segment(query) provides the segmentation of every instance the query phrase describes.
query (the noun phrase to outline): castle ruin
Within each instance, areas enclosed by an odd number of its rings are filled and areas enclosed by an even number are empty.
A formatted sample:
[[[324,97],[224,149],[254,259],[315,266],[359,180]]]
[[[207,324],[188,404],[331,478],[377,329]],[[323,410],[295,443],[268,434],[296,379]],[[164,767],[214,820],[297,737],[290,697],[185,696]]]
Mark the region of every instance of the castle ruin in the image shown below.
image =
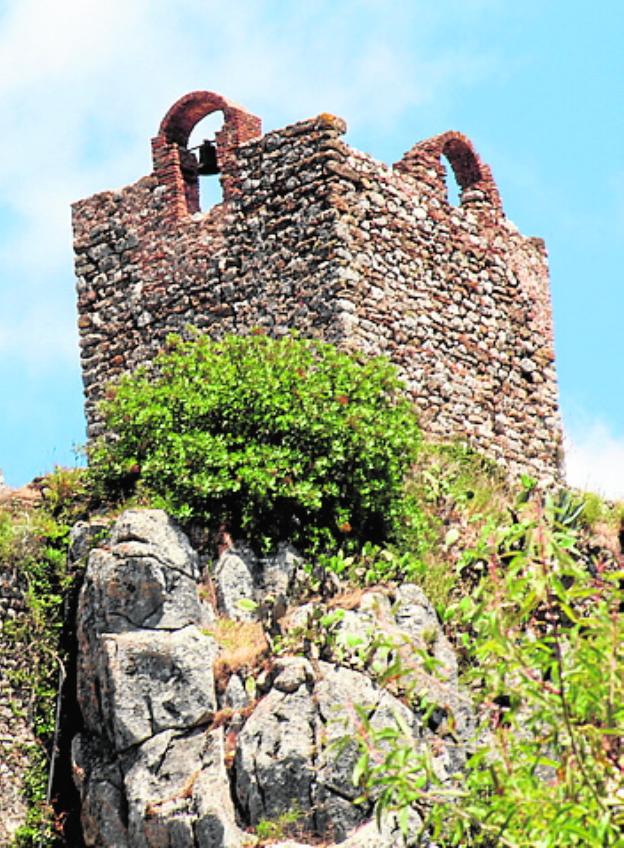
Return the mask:
[[[347,128],[340,118],[326,114],[262,135],[260,120],[217,94],[200,90],[179,99],[167,113],[152,144],[153,172],[122,190],[99,193],[73,205],[81,354],[89,436],[100,433],[97,405],[109,380],[155,357],[169,332],[183,332],[190,324],[214,336],[260,329],[277,336],[293,330],[347,347],[387,356],[399,367],[418,409],[424,431],[435,438],[464,438],[511,470],[541,477],[559,476],[562,456],[547,259],[543,240],[524,237],[505,216],[494,178],[467,138],[451,131],[417,144],[391,168],[352,148],[341,139]],[[198,157],[188,146],[190,134],[199,121],[218,110],[224,118],[214,144],[202,144]],[[202,213],[199,204],[199,180],[218,173],[224,201]],[[461,193],[458,207],[447,198],[445,161],[451,165]]]

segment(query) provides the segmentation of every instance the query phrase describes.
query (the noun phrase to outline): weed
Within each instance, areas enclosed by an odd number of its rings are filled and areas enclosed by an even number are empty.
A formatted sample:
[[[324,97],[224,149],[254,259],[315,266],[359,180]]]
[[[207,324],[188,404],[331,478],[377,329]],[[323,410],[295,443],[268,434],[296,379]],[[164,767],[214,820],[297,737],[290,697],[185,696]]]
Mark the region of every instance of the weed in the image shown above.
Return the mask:
[[[58,844],[60,823],[49,803],[47,788],[56,720],[55,713],[60,668],[66,660],[60,641],[64,620],[64,603],[77,575],[69,569],[67,557],[70,524],[83,515],[85,509],[82,473],[57,470],[39,482],[44,497],[31,507],[10,502],[0,509],[0,558],[4,568],[12,571],[17,584],[22,586],[25,608],[4,625],[0,638],[2,652],[10,655],[15,665],[6,677],[16,693],[10,701],[11,709],[26,715],[36,736],[36,743],[27,750],[30,766],[24,777],[24,793],[29,805],[27,819],[15,835],[14,846],[45,848]],[[25,712],[19,702],[29,705]]]
[[[262,840],[279,840],[294,836],[300,835],[297,825],[302,819],[302,814],[298,807],[293,807],[292,809],[283,813],[279,816],[273,819],[261,819],[256,826],[255,830],[258,837]]]

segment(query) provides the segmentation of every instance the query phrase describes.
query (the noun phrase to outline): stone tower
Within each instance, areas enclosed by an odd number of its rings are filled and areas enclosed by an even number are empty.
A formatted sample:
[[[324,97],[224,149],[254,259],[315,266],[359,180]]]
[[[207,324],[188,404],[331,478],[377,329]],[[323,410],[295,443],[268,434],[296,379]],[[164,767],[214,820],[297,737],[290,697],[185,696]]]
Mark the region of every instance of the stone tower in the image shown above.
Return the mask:
[[[452,131],[418,143],[391,168],[348,146],[341,138],[347,128],[340,118],[327,114],[263,135],[259,119],[217,94],[200,90],[179,99],[166,114],[152,143],[153,172],[120,191],[105,191],[73,205],[82,367],[90,437],[101,430],[96,407],[108,381],[156,355],[168,333],[193,325],[215,336],[257,328],[278,336],[295,327],[302,335],[321,337],[344,347],[385,354],[399,366],[418,408],[423,429],[433,437],[466,439],[514,472],[525,471],[542,478],[559,474],[561,459],[561,428],[558,405],[547,260],[543,240],[524,237],[506,217],[489,167],[482,162],[468,139]],[[214,145],[203,144],[199,158],[188,146],[190,132],[201,119],[218,110],[224,120]],[[198,206],[200,173],[218,173],[224,200],[203,213]],[[451,165],[461,192],[458,207],[448,203],[444,159]]]

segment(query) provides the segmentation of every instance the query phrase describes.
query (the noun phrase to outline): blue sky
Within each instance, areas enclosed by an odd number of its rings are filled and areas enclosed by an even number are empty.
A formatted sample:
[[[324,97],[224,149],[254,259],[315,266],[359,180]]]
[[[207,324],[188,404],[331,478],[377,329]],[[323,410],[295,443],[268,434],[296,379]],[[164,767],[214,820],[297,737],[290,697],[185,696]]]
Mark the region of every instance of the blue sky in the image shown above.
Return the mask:
[[[234,3],[183,0],[0,0],[0,109],[3,116],[0,165],[0,463],[8,483],[17,486],[58,464],[74,464],[73,447],[84,442],[72,264],[69,202],[135,180],[150,170],[149,142],[167,108],[182,94],[200,88],[218,91],[261,116],[265,130],[330,111],[347,119],[349,143],[390,164],[415,142],[450,128],[467,133],[494,172],[507,214],[525,234],[545,237],[550,256],[561,401],[569,447],[569,478],[575,483],[624,498],[624,404],[621,328],[624,318],[624,109],[624,8],[619,0],[591,4],[577,0],[414,0],[405,3],[388,0],[238,0]]]

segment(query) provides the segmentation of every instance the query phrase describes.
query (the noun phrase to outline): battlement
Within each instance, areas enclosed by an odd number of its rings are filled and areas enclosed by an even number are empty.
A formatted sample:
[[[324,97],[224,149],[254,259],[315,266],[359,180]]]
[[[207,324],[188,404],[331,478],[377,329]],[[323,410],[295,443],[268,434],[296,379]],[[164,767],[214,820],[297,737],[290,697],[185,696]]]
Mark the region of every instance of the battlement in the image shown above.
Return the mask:
[[[216,94],[196,91],[179,100],[167,113],[152,144],[153,173],[120,191],[100,193],[73,205],[81,354],[89,436],[101,430],[96,407],[110,379],[154,357],[169,332],[182,332],[191,324],[215,336],[259,328],[278,336],[292,329],[351,348],[387,355],[399,366],[419,410],[424,430],[435,437],[464,437],[512,470],[556,477],[561,465],[561,425],[558,411],[547,259],[543,241],[522,236],[506,217],[491,173],[466,137],[453,131],[419,143],[391,168],[348,146],[341,138],[347,128],[341,119],[326,114],[262,136],[260,120]],[[188,147],[190,132],[203,116],[220,110],[225,120],[214,145],[205,145],[199,160]],[[224,201],[203,213],[198,206],[201,172],[219,174]],[[448,203],[444,158],[451,164],[460,190],[459,206]]]

